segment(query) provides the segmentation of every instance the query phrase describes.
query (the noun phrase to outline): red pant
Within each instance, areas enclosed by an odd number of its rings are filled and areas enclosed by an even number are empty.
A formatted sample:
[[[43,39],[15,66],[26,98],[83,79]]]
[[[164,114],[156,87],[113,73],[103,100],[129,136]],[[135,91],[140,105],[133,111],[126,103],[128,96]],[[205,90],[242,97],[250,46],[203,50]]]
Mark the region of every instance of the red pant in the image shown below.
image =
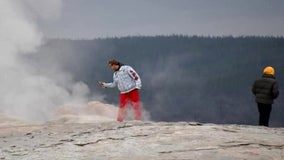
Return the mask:
[[[141,120],[141,108],[140,104],[139,93],[138,88],[127,93],[121,93],[120,96],[120,107],[118,113],[117,121],[122,122],[124,120],[126,113],[126,105],[129,101],[132,106],[134,115],[136,120]]]

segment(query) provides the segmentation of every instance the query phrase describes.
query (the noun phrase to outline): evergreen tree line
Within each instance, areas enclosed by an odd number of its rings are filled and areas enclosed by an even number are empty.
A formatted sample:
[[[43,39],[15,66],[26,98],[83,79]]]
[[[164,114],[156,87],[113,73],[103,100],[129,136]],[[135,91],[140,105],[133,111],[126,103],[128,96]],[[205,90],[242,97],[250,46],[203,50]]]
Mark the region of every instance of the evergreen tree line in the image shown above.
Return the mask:
[[[125,64],[131,65],[141,76],[143,86],[140,94],[144,109],[148,111],[151,116],[151,120],[158,121],[194,121],[216,123],[258,124],[258,114],[256,105],[251,90],[251,86],[255,79],[260,77],[265,66],[270,65],[274,67],[276,71],[276,77],[280,85],[280,95],[273,106],[271,117],[271,126],[284,126],[284,101],[283,97],[284,75],[284,37],[206,37],[192,36],[172,35],[170,36],[156,36],[150,37],[144,36],[103,38],[99,39],[87,40],[49,39],[44,45],[40,47],[37,54],[33,54],[28,58],[39,66],[42,72],[50,70],[50,64],[54,64],[54,68],[63,70],[73,74],[76,81],[82,81],[90,87],[92,93],[105,95],[105,101],[109,103],[118,104],[119,98],[117,89],[102,89],[97,86],[96,81],[100,80],[109,82],[112,81],[112,71],[108,68],[107,61],[111,59],[116,59]]]

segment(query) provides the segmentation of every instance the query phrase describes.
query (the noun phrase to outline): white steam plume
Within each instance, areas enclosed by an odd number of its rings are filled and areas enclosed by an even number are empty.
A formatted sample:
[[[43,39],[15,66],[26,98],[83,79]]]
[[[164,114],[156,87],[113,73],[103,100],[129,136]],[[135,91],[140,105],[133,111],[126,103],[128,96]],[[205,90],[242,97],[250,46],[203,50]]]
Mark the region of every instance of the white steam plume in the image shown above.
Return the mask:
[[[85,98],[89,93],[89,89],[83,82],[74,82],[71,75],[63,77],[63,81],[67,83],[63,86],[55,80],[36,72],[36,68],[33,68],[28,64],[22,62],[20,57],[24,54],[32,54],[43,42],[43,35],[37,26],[36,22],[40,19],[47,20],[59,15],[61,6],[61,0],[55,0],[41,1],[33,0],[0,0],[0,52],[1,56],[0,63],[0,113],[16,116],[29,120],[42,122],[47,120],[55,108],[66,103],[84,103],[88,100]],[[68,73],[56,73],[59,75],[68,75]]]

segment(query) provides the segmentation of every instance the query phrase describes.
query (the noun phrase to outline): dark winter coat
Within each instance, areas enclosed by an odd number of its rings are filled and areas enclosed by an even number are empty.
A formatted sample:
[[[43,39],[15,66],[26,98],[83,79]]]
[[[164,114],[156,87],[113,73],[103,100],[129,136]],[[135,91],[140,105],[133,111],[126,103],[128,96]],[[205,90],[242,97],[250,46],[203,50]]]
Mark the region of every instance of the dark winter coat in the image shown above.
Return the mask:
[[[252,88],[252,91],[255,96],[255,100],[257,103],[268,104],[273,104],[273,100],[277,98],[279,94],[278,85],[277,81],[276,81],[274,76],[272,75],[268,75],[264,74],[263,76],[255,81]]]

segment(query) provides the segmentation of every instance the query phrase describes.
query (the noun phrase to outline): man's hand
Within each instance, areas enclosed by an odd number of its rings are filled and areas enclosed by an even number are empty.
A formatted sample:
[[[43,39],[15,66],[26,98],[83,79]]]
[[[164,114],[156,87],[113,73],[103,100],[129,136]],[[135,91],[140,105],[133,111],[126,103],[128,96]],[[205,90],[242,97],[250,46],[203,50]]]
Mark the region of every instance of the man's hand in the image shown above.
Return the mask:
[[[104,86],[105,82],[98,81],[98,85],[103,88],[107,88]]]

